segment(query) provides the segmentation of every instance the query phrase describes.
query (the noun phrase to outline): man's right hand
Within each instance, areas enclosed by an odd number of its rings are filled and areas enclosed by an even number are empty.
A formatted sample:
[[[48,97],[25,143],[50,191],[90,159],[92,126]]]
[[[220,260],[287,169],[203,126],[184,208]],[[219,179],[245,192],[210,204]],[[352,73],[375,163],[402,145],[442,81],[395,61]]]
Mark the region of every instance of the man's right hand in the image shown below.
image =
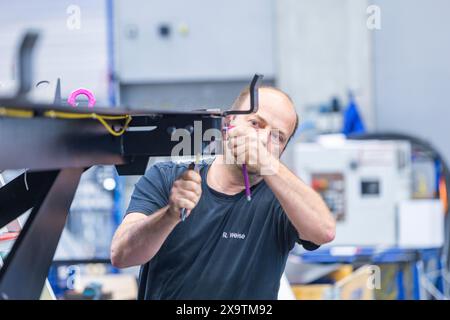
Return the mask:
[[[177,221],[181,220],[180,219],[180,214],[182,209],[185,208],[187,209],[187,217],[195,207],[199,201],[201,196],[202,191],[201,186],[201,177],[198,173],[193,170],[188,170],[180,176],[174,183],[171,190],[169,201],[169,207],[167,213]]]

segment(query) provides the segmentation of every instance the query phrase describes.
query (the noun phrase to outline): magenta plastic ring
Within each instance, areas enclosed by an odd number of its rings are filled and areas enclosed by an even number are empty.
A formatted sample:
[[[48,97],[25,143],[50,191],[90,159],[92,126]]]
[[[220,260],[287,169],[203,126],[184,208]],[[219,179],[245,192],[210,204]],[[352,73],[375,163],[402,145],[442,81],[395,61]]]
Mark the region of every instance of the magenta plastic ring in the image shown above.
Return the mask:
[[[85,95],[88,99],[88,107],[94,107],[95,103],[96,105],[96,100],[92,92],[86,89],[82,88],[81,88],[72,92],[69,96],[68,101],[67,99],[68,104],[74,107],[76,107],[76,98],[80,95]]]

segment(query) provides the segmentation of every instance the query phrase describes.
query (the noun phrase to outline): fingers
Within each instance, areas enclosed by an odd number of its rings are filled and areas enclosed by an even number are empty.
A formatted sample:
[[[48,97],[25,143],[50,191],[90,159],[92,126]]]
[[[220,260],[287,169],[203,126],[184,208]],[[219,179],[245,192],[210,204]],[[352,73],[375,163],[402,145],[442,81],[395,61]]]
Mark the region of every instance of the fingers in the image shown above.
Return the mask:
[[[259,137],[257,130],[251,127],[242,126],[238,127],[235,127],[229,131],[228,136],[228,145],[230,149],[236,148],[241,145],[248,145],[251,147],[257,145]]]
[[[240,137],[230,138],[228,145],[231,152],[238,164],[257,164],[257,158],[259,154],[259,150],[262,146],[256,138],[243,139]]]
[[[228,145],[231,150],[236,150],[234,151],[247,149],[250,150],[255,150],[257,149],[259,145],[259,141],[256,139],[248,139],[234,138],[229,140]]]
[[[235,157],[243,153],[257,153],[260,146],[259,141],[255,138],[244,139],[240,137],[238,138],[233,138],[228,141],[228,147],[231,151]]]
[[[267,145],[267,131],[262,130],[257,130],[252,127],[242,126],[239,127],[235,127],[229,130],[227,139],[229,147],[232,148],[232,145],[246,144],[250,144],[254,142],[258,144],[262,144],[265,148]]]
[[[234,127],[227,132],[229,138],[245,136],[256,136],[257,134],[257,130],[256,130],[252,127],[244,126],[240,126],[238,127]]]
[[[191,181],[195,183],[200,184],[201,182],[201,178],[200,174],[192,170],[188,170],[182,174],[180,178],[185,181]]]
[[[249,163],[252,152],[251,153],[251,148],[246,146],[247,145],[241,145],[234,148],[233,148],[232,152],[238,164],[242,164]]]
[[[182,189],[180,189],[178,193],[180,196],[189,200],[196,201],[200,198],[201,194],[201,188],[195,188],[194,190]]]
[[[180,179],[174,182],[174,187],[181,192],[185,191],[188,192],[192,192],[198,196],[202,195],[201,194],[201,179],[200,182],[195,182],[191,180],[188,180]]]
[[[187,209],[187,217],[190,213],[195,207],[199,201],[202,193],[201,186],[201,176],[196,172],[192,170],[187,170],[175,181],[171,190],[171,194],[169,200],[169,205],[173,214],[178,215],[183,208]]]
[[[194,209],[197,204],[197,200],[198,201],[196,196],[192,196],[190,197],[185,195],[179,194],[172,194],[170,198],[170,202],[174,208],[178,211],[179,211],[183,208],[190,210]]]

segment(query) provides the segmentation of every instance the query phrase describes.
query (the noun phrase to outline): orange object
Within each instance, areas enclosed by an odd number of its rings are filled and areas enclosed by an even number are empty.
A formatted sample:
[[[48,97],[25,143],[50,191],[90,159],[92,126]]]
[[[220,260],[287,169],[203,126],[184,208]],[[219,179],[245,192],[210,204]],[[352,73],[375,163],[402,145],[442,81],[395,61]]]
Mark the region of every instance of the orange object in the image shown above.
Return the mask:
[[[447,187],[444,178],[441,178],[439,184],[439,196],[443,204],[444,210],[447,214],[448,210],[448,200]]]
[[[349,276],[354,272],[353,265],[343,265],[338,269],[330,274],[330,277],[336,281],[337,282],[342,280]]]
[[[312,185],[313,189],[317,191],[324,190],[328,188],[328,181],[325,179],[316,179],[312,181]]]

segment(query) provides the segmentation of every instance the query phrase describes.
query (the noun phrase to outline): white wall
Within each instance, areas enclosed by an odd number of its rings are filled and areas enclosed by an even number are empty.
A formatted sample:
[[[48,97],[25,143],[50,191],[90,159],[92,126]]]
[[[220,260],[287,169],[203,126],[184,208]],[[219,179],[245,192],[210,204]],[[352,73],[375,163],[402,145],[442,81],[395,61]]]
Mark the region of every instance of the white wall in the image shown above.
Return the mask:
[[[397,131],[409,133],[429,140],[439,148],[450,162],[449,124],[450,114],[450,0],[378,0],[374,2],[381,8],[381,30],[375,32],[375,85],[376,125],[379,130]]]
[[[72,91],[80,87],[85,87],[94,92],[99,103],[107,104],[108,73],[106,0],[45,0],[35,1],[17,0],[13,1],[5,0],[0,0],[0,94],[6,94],[11,93],[14,76],[14,67],[16,56],[17,46],[24,32],[29,28],[42,30],[42,37],[38,45],[35,64],[36,68],[35,81],[48,80],[54,84],[57,77],[61,77],[63,96],[67,96]],[[78,5],[81,11],[81,29],[68,29],[67,24],[68,15],[67,8],[71,5]]]
[[[212,0],[169,0],[165,1],[155,0],[114,0],[118,63],[118,71],[122,83],[126,84],[195,82],[204,81],[247,81],[256,72],[263,73],[268,80],[274,78],[273,44],[274,20],[274,0]],[[163,37],[158,30],[165,25],[169,30],[169,34]]]
[[[278,75],[278,84],[292,96],[301,113],[305,106],[314,105],[325,102],[333,96],[337,95],[343,100],[347,98],[347,93],[349,89],[354,91],[362,110],[363,116],[369,128],[373,127],[374,119],[372,104],[371,61],[371,33],[366,27],[367,16],[366,12],[368,5],[367,0],[277,0],[277,39],[276,43]]]

